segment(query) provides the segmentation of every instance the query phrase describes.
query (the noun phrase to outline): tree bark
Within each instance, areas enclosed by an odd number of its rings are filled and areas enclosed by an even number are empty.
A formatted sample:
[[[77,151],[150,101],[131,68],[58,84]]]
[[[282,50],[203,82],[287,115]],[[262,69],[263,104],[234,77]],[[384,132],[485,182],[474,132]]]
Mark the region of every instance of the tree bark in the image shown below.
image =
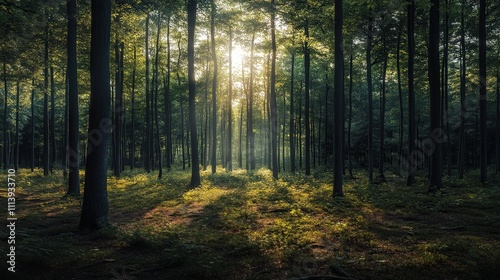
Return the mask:
[[[44,64],[44,115],[43,119],[44,123],[44,147],[43,158],[44,176],[48,176],[50,167],[50,155],[49,136],[50,132],[49,123],[48,100],[49,96],[49,45],[49,26],[48,21],[45,27],[45,38],[44,45],[45,43]]]
[[[106,172],[107,168],[108,151],[110,127],[110,72],[109,68],[111,9],[111,0],[92,0],[91,11],[92,11],[90,68],[91,80],[91,89],[89,113],[88,146],[85,176],[85,186],[83,203],[80,222],[80,229],[84,230],[88,229],[92,230],[101,228],[108,225],[108,208]]]
[[[434,151],[430,150],[431,155],[430,156],[430,181],[429,192],[434,192],[442,187],[442,142],[443,133],[441,125],[441,120],[440,103],[441,99],[440,94],[440,75],[439,71],[440,67],[439,58],[439,0],[432,0],[432,4],[430,10],[429,38],[428,59],[428,69],[430,92],[430,136],[435,146]]]
[[[194,53],[194,45],[195,33],[197,2],[196,0],[188,0],[188,77],[189,99],[189,121],[190,125],[191,147],[192,169],[191,180],[189,188],[193,188],[198,187],[201,183],[199,164],[198,141],[197,136],[195,104],[196,88],[196,83],[194,61],[195,60]]]
[[[295,60],[295,52],[296,51],[292,50],[291,59],[291,73],[290,96],[290,129],[289,127],[290,134],[289,132],[290,140],[290,170],[292,173],[296,172],[295,145],[295,122],[294,117],[295,119],[294,98],[294,82]]]
[[[146,21],[145,46],[145,60],[146,68],[145,87],[146,103],[145,122],[146,126],[145,137],[145,152],[144,161],[145,168],[147,173],[150,173],[151,169],[151,153],[152,155],[151,146],[151,128],[150,105],[149,72],[149,27],[150,15],[148,11]]]
[[[230,27],[229,34],[229,49],[228,53],[229,63],[228,72],[229,70],[228,85],[228,98],[227,105],[228,115],[227,140],[226,163],[226,167],[227,171],[231,172],[233,168],[232,159],[232,129],[232,99],[233,93],[232,70],[232,45],[233,35],[232,28]]]
[[[137,60],[136,51],[136,47],[134,43],[133,59],[132,80],[131,101],[131,137],[130,158],[130,169],[133,170],[135,166],[135,92],[136,70]]]
[[[278,180],[278,158],[277,151],[278,153],[277,142],[277,131],[278,127],[277,118],[277,103],[275,83],[276,83],[276,45],[275,22],[275,1],[271,0],[271,45],[272,51],[271,70],[270,85],[271,89],[270,94],[270,102],[271,124],[272,160],[272,164],[273,178]]]
[[[333,196],[344,196],[342,187],[343,181],[343,140],[344,130],[343,132],[344,124],[344,78],[343,43],[342,29],[343,27],[343,13],[342,0],[335,0],[335,53],[334,57],[335,61],[334,92],[334,121],[335,125],[334,146],[334,177]]]
[[[369,15],[368,20],[368,31],[367,35],[368,37],[367,41],[366,56],[367,73],[368,95],[368,115],[369,119],[368,128],[368,151],[369,167],[368,165],[369,181],[372,182],[373,180],[373,173],[374,157],[373,134],[373,100],[372,77],[372,68],[371,55],[373,31],[373,19],[371,15]]]
[[[157,34],[155,47],[156,49],[155,55],[154,76],[154,89],[153,87],[154,93],[154,108],[153,106],[154,114],[154,119],[156,134],[156,147],[158,158],[158,163],[159,163],[158,167],[159,169],[158,178],[162,178],[163,171],[161,146],[159,125],[158,108],[158,101],[159,79],[159,73],[158,69],[159,63],[160,38],[161,24],[161,14],[159,11],[157,17]]]
[[[488,154],[487,147],[487,126],[486,95],[487,82],[486,65],[486,49],[487,45],[486,40],[486,0],[480,0],[479,3],[479,85],[480,97],[479,95],[480,117],[479,121],[480,123],[480,181],[484,184],[487,180]]]
[[[309,22],[307,18],[304,27],[305,42],[304,43],[304,63],[305,71],[304,69],[305,81],[305,127],[305,174],[310,176],[311,172],[311,165],[310,158],[311,146],[310,115],[310,54],[308,45],[309,35]]]
[[[210,25],[211,47],[213,66],[212,93],[212,134],[211,157],[211,170],[212,174],[216,174],[216,168],[217,164],[216,159],[217,135],[217,105],[216,101],[217,85],[217,80],[218,70],[216,50],[215,35],[215,24],[216,8],[214,0],[211,0],[211,21]]]
[[[409,120],[408,131],[408,152],[407,165],[408,163],[407,185],[412,187],[415,183],[415,171],[418,161],[415,146],[415,133],[416,129],[415,124],[415,103],[414,80],[414,63],[415,51],[414,30],[415,4],[414,0],[410,0],[407,9],[408,9],[407,26],[408,54],[408,116]]]

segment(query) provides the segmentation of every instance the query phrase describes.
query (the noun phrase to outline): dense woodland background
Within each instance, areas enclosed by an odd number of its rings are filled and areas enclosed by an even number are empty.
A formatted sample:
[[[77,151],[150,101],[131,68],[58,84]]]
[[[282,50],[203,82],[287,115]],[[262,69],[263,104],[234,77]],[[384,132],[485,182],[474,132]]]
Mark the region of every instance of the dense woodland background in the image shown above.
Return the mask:
[[[463,177],[464,171],[495,163],[498,172],[498,38],[496,25],[499,13],[498,4],[486,1],[450,1],[409,1],[345,1],[343,36],[344,86],[343,143],[344,169],[366,168],[372,178],[374,172],[383,177],[386,171],[406,176],[409,157],[416,169],[426,169],[438,153],[445,175],[458,174]],[[202,169],[221,167],[229,171],[235,168],[256,169],[264,166],[280,172],[310,172],[311,168],[332,168],[334,129],[334,3],[326,1],[291,1],[271,3],[263,1],[202,1],[198,4],[194,47],[196,84],[195,110],[198,157]],[[68,127],[78,124],[79,162],[86,163],[90,90],[90,62],[91,14],[89,1],[82,1],[70,8],[58,1],[2,1],[1,5],[3,82],[3,168],[15,166],[44,168],[46,174],[68,166]],[[112,1],[110,62],[112,109],[112,136],[109,165],[117,177],[124,168],[145,168],[147,172],[175,167],[190,168],[193,154],[189,126],[187,54],[188,24],[185,3],[181,1]],[[68,15],[78,23],[76,45],[77,71],[68,68]],[[431,128],[441,128],[444,140],[436,146],[431,136]],[[415,44],[413,75],[409,75],[411,51],[408,44]],[[77,108],[79,123],[67,122]],[[69,81],[76,72],[77,88],[71,88]],[[275,61],[270,30],[275,30]],[[78,92],[78,107],[72,95],[71,90]],[[276,29],[270,29],[272,13]],[[272,162],[273,150],[276,154],[276,167]],[[438,21],[432,22],[433,9]],[[439,47],[437,56],[430,53]],[[489,104],[483,108],[480,99]]]
[[[46,264],[53,277],[71,262],[98,261],[78,268],[86,278],[108,276],[96,265],[126,259],[125,263],[157,266],[132,270],[145,279],[168,276],[178,279],[274,279],[306,275],[331,269],[332,279],[355,279],[331,261],[338,263],[366,279],[387,271],[387,279],[446,279],[460,270],[465,279],[489,279],[499,271],[498,176],[500,165],[500,3],[488,0],[438,0],[232,1],[207,0],[169,1],[116,0],[68,1],[0,0],[0,49],[2,88],[1,157],[3,170],[17,169],[20,213],[27,224],[42,231],[19,233],[32,248],[22,259],[26,268],[36,271],[36,262],[53,253],[36,245],[44,243],[66,259]],[[74,233],[64,227],[80,213],[79,232],[100,230],[101,237],[66,238]],[[123,255],[129,250],[142,250],[151,257],[141,261]],[[84,253],[89,242],[107,248],[103,253]],[[59,220],[49,230],[38,214]],[[371,253],[370,264],[365,263],[365,252]],[[398,252],[402,259],[387,257]]]

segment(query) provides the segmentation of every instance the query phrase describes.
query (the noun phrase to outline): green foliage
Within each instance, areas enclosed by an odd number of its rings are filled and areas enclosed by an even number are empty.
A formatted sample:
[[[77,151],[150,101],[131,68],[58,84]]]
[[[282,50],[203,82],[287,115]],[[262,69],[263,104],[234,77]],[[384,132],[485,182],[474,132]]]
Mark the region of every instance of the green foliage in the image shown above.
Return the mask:
[[[474,186],[475,177],[471,176],[464,179],[448,178],[444,189],[435,196],[428,195],[426,183],[419,177],[417,187],[407,187],[402,179],[391,177],[384,183],[370,184],[364,174],[356,173],[357,180],[347,180],[344,189],[346,196],[342,198],[331,198],[331,174],[318,172],[312,177],[296,174],[286,174],[274,182],[270,170],[260,169],[254,172],[236,170],[231,174],[222,172],[212,175],[207,172],[202,172],[202,186],[190,191],[184,190],[189,182],[189,173],[174,169],[165,179],[157,179],[156,174],[144,174],[141,170],[125,171],[122,178],[109,177],[110,220],[113,226],[88,235],[76,234],[81,198],[67,198],[60,172],[50,178],[24,170],[20,170],[18,194],[20,201],[18,238],[19,242],[19,269],[28,273],[37,273],[46,277],[70,275],[84,279],[123,270],[128,276],[147,279],[159,275],[173,279],[229,279],[284,279],[315,274],[328,274],[330,265],[337,264],[357,278],[369,277],[373,271],[383,271],[385,279],[415,278],[422,279],[465,277],[469,279],[487,279],[496,276],[500,254],[498,220],[500,192],[497,178],[492,178],[488,187]]]

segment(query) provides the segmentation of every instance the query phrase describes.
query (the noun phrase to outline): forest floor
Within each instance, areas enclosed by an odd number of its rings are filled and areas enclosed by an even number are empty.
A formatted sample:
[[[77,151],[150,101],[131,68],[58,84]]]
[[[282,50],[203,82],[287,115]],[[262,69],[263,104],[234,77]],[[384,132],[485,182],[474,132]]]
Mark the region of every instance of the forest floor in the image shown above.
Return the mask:
[[[214,175],[202,172],[202,187],[186,192],[190,177],[189,171],[172,171],[159,180],[156,173],[144,174],[142,170],[124,172],[121,178],[109,177],[108,190],[111,227],[97,232],[82,234],[77,232],[82,199],[65,197],[66,187],[61,171],[44,178],[42,171],[31,172],[24,168],[17,173],[16,206],[16,277],[6,269],[7,233],[5,225],[0,228],[2,262],[0,279],[319,279],[306,277],[318,275],[341,276],[339,268],[355,279],[500,279],[500,175],[490,175],[490,182],[484,185],[478,183],[478,174],[471,172],[466,179],[444,178],[444,188],[435,195],[428,195],[426,177],[417,177],[417,186],[407,187],[404,179],[389,175],[386,181],[369,184],[364,173],[354,174],[358,179],[345,179],[345,198],[332,198],[332,172],[318,172],[311,176],[282,174],[279,180],[273,182],[270,170],[221,172]],[[7,210],[6,188],[0,188],[1,213]]]

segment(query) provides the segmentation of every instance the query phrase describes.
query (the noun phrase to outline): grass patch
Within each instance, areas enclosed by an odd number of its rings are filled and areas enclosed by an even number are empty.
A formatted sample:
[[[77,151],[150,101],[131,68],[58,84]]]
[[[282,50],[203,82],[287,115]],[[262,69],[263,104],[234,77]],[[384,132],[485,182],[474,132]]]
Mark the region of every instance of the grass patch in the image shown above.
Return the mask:
[[[77,233],[82,196],[76,198],[66,197],[66,184],[59,171],[45,178],[40,171],[21,170],[18,175],[17,204],[18,226],[16,230],[16,268],[21,276],[34,279],[284,279],[319,274],[332,274],[331,265],[338,265],[358,279],[416,279],[494,279],[500,272],[500,190],[498,177],[492,176],[488,185],[479,185],[473,175],[464,179],[444,178],[445,188],[434,196],[426,194],[426,181],[419,176],[416,187],[407,187],[403,179],[389,176],[385,182],[371,185],[362,173],[355,174],[356,179],[346,179],[344,189],[346,197],[332,198],[332,177],[330,173],[317,172],[312,176],[285,173],[275,182],[269,170],[221,172],[214,174],[202,171],[202,187],[187,191],[190,173],[174,169],[159,180],[156,173],[146,174],[141,170],[127,171],[120,178],[108,177],[108,190],[112,227],[85,235]],[[2,205],[6,208],[6,191],[1,189]],[[7,236],[4,228],[0,233],[3,240]],[[2,246],[0,253],[5,255],[7,246]]]

